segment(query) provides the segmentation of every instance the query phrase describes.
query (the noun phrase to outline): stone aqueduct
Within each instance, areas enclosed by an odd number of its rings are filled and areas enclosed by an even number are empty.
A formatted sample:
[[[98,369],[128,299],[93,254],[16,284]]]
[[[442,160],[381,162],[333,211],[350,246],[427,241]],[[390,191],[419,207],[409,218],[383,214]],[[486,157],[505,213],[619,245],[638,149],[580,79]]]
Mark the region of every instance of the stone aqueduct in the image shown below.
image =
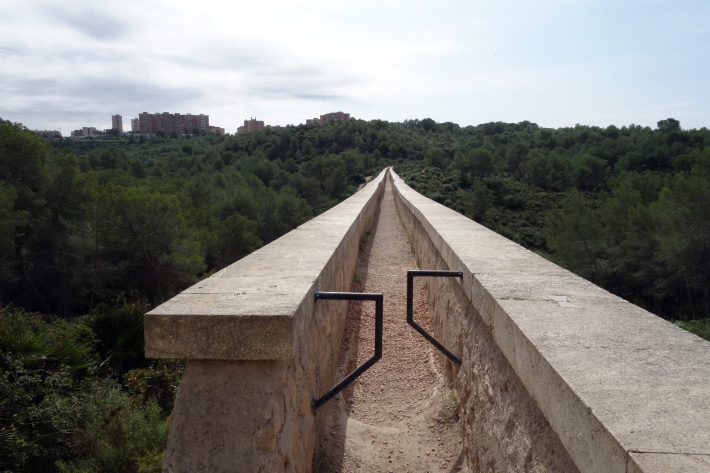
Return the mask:
[[[336,301],[314,303],[314,290],[350,291],[361,236],[370,228],[388,179],[392,185],[398,216],[412,239],[414,255],[421,269],[463,270],[463,278],[430,279],[424,286],[436,335],[463,362],[460,367],[440,356],[449,386],[458,393],[463,446],[467,459],[487,457],[498,471],[526,471],[505,454],[518,443],[539,444],[552,437],[560,444],[530,451],[551,471],[560,471],[554,457],[563,451],[582,473],[694,472],[710,470],[710,344],[584,280],[409,188],[393,171],[387,169],[349,199],[270,244],[190,288],[145,316],[146,356],[155,358],[182,357],[188,360],[171,419],[171,431],[163,468],[165,472],[222,471],[311,471],[315,448],[323,434],[324,413],[312,410],[310,401],[333,386],[348,302]],[[518,425],[514,435],[498,427],[513,416]],[[489,393],[484,409],[474,401],[473,390]]]

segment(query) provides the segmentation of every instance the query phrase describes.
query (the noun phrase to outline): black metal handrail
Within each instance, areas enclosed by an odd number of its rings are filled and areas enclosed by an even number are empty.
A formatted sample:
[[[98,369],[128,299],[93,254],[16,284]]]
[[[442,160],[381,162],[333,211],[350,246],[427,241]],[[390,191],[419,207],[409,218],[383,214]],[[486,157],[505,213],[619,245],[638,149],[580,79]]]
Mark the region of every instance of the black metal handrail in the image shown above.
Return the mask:
[[[316,289],[315,296],[316,303],[320,299],[327,300],[371,300],[376,302],[375,351],[374,355],[363,363],[326,393],[318,399],[312,398],[311,407],[315,410],[332,398],[378,361],[382,356],[383,318],[383,294],[379,293],[359,293],[337,292],[321,292]]]
[[[433,270],[409,270],[407,273],[407,322],[426,339],[443,353],[451,360],[458,365],[461,366],[461,360],[454,355],[439,342],[423,328],[413,320],[413,281],[414,277],[458,277],[463,279],[463,273],[461,270],[457,271]]]

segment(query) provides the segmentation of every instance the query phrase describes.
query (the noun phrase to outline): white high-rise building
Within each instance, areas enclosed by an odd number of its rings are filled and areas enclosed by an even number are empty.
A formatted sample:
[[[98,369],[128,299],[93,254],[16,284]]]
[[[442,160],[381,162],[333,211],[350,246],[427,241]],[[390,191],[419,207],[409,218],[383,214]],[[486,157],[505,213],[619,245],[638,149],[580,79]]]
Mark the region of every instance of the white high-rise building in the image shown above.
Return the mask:
[[[139,119],[137,118],[133,118],[135,119],[131,119],[131,131],[134,132],[139,132]]]
[[[118,130],[119,134],[123,134],[123,127],[122,116],[117,114],[118,115],[112,115],[112,124],[111,128],[114,130]]]

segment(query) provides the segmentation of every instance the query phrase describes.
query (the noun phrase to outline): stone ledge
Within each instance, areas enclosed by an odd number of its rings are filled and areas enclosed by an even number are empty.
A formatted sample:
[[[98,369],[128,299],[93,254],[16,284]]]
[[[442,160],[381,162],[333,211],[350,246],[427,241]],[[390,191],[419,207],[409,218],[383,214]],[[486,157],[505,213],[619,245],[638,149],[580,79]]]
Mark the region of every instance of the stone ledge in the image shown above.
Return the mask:
[[[375,205],[384,185],[387,170],[383,170],[377,178],[371,180],[365,187],[343,202],[271,243],[198,283],[145,315],[145,351],[148,358],[164,358],[183,357],[193,359],[238,360],[264,360],[289,359],[293,357],[298,336],[307,315],[313,311],[313,294],[320,281],[329,281],[329,275],[334,273],[348,246],[360,244],[353,240],[359,233],[366,210]],[[324,282],[320,289],[328,290]]]
[[[581,472],[627,472],[710,471],[710,397],[706,394],[710,381],[710,343],[667,322],[617,297],[409,188],[395,173],[391,172],[396,197],[412,212],[451,269],[463,269],[462,288],[490,329],[494,339],[577,465]]]

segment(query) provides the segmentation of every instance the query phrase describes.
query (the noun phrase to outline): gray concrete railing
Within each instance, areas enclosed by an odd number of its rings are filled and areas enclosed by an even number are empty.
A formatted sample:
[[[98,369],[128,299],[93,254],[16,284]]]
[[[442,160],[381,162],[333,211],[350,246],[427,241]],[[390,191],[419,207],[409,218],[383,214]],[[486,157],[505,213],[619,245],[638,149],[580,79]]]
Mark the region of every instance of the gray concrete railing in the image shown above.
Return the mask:
[[[392,173],[398,214],[411,237],[420,269],[463,269],[463,282],[430,278],[425,284],[437,337],[464,362],[460,369],[448,363],[449,380],[460,396],[467,458],[475,471],[571,471],[610,473],[710,471],[710,343],[703,340],[615,296],[409,188],[396,174]]]
[[[146,356],[152,358],[187,357],[187,363],[170,420],[170,435],[162,470],[170,472],[217,471],[223,472],[290,471],[310,471],[314,448],[318,441],[325,411],[312,413],[310,406],[312,396],[318,397],[332,386],[344,325],[347,303],[342,301],[313,302],[316,288],[325,291],[350,291],[361,237],[370,228],[384,190],[386,170],[353,196],[284,236],[197,284],[145,315]]]

